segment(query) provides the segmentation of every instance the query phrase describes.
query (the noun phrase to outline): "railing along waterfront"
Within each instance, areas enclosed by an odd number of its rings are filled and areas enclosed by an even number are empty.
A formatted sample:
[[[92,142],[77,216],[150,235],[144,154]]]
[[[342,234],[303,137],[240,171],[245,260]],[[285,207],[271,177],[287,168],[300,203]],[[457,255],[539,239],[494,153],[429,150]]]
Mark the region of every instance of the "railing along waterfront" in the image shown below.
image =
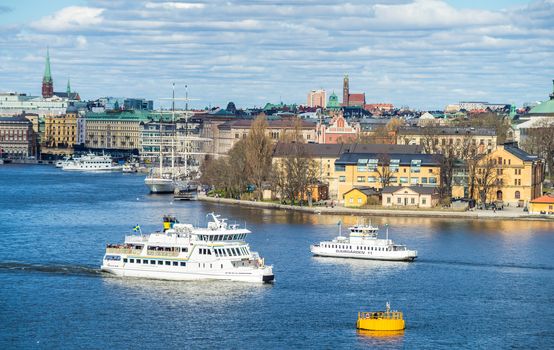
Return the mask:
[[[142,250],[141,249],[125,248],[106,248],[106,252],[108,253],[127,254],[140,254]]]

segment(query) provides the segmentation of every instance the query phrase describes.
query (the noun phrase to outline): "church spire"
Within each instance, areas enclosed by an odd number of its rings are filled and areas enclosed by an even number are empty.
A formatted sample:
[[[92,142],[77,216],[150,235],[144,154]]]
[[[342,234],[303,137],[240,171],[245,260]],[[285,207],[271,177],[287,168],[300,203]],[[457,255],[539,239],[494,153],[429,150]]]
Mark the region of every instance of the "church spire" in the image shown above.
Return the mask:
[[[53,80],[51,75],[50,60],[49,52],[49,48],[47,46],[47,51],[44,74],[42,82],[42,94],[43,98],[47,98],[52,97],[54,92],[53,89]]]
[[[43,82],[52,82],[52,78],[51,73],[50,62],[49,49],[47,46],[47,53],[46,58],[45,69],[43,78]]]
[[[67,92],[68,96],[68,98],[71,92],[70,82],[70,78],[68,77],[66,92]]]

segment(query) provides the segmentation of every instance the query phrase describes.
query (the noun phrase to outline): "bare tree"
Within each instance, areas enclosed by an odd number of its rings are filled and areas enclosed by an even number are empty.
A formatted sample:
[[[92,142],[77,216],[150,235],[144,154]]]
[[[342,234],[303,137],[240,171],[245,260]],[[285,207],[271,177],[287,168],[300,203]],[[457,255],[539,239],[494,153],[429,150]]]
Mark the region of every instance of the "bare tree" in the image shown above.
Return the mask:
[[[554,120],[543,119],[534,124],[532,128],[525,129],[524,140],[521,145],[522,149],[531,154],[538,155],[545,159],[546,169],[547,174],[552,178],[554,174]]]
[[[381,185],[381,189],[383,189],[390,184],[391,178],[395,176],[391,167],[391,160],[389,154],[378,154],[378,165],[376,171],[379,176],[379,181]]]
[[[475,176],[477,188],[480,200],[483,205],[486,205],[491,197],[491,191],[495,188],[501,185],[502,177],[501,173],[502,169],[497,167],[496,160],[488,155],[482,157],[478,162]]]
[[[268,178],[271,167],[271,157],[273,148],[271,140],[267,133],[267,122],[264,116],[260,116],[253,122],[249,133],[245,141],[245,147],[244,147],[246,163],[248,169],[249,181],[256,186],[255,193],[259,201],[262,196],[262,185]]]

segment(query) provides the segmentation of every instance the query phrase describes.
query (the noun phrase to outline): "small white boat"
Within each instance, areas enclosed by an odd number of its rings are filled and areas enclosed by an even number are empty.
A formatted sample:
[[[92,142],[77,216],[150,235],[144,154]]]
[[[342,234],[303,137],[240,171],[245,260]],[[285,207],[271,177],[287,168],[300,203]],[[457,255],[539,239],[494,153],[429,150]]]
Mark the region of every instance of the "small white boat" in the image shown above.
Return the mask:
[[[378,228],[371,225],[358,225],[349,227],[350,234],[348,238],[341,235],[341,226],[339,221],[339,236],[331,241],[324,241],[310,246],[310,250],[315,256],[336,257],[353,258],[375,260],[404,261],[413,261],[417,256],[417,251],[408,249],[405,245],[397,244],[388,238],[388,225],[386,228],[386,239],[378,239]]]
[[[95,155],[94,153],[90,153],[86,155],[63,164],[62,169],[66,171],[118,171],[122,170],[122,166],[113,163],[112,158],[107,155]]]

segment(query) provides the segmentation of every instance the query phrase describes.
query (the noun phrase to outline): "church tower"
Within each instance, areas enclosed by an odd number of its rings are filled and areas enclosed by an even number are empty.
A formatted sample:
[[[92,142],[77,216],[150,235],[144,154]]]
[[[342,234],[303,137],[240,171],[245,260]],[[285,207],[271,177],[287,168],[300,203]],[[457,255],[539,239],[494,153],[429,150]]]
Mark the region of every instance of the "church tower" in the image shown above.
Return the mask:
[[[343,106],[348,106],[349,104],[349,79],[348,75],[346,75],[344,76],[343,85]]]
[[[42,82],[42,94],[43,98],[48,98],[53,96],[53,82],[51,74],[50,63],[49,53],[49,49],[47,47],[47,51],[45,69],[44,74]]]

